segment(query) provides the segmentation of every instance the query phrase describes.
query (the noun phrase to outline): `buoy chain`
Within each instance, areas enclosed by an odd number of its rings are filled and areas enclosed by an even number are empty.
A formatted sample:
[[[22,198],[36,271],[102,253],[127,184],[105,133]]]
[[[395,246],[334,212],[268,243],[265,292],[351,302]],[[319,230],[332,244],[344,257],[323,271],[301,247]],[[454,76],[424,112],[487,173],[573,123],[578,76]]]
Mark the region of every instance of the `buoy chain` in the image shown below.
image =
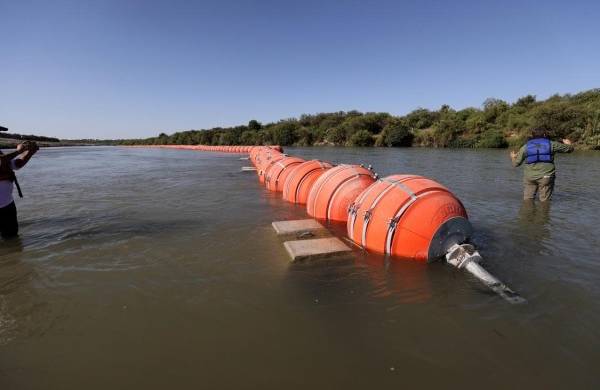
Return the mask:
[[[348,208],[348,213],[354,215],[356,214],[358,209],[360,206],[353,202],[353,203],[350,204]]]
[[[400,220],[400,216],[395,217],[390,219],[388,219],[388,224],[390,229],[395,229],[395,228]]]

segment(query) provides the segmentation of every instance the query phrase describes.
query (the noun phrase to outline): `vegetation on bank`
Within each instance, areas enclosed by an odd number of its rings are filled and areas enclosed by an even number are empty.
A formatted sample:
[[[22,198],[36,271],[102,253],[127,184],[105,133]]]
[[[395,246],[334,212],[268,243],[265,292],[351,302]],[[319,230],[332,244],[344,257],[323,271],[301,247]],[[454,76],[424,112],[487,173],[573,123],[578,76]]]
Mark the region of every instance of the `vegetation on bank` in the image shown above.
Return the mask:
[[[51,137],[32,135],[28,135],[9,133],[0,133],[0,149],[13,149],[20,143],[27,141],[35,141],[39,146],[46,147],[75,146],[97,145],[116,144],[116,141],[109,141],[89,140],[89,142],[82,142],[71,140],[61,140],[57,138]]]
[[[119,140],[61,140],[62,144],[83,145],[99,144],[106,145],[170,144],[235,145],[266,145],[270,144],[306,146],[319,145],[348,146],[380,146],[384,147],[409,146],[482,148],[502,148],[522,145],[526,140],[532,128],[544,128],[553,139],[569,138],[578,149],[600,149],[600,88],[574,94],[556,95],[539,102],[533,94],[525,96],[512,103],[492,98],[486,100],[480,108],[466,108],[458,111],[445,104],[437,110],[419,108],[403,116],[394,116],[387,113],[360,112],[354,111],[312,114],[265,124],[252,120],[246,125],[224,128],[219,127],[205,130],[193,130],[178,132],[168,135],[164,133],[152,138]]]
[[[362,113],[357,111],[326,113],[302,116],[264,125],[253,119],[247,125],[179,132],[169,135],[163,133],[154,138],[120,141],[119,144],[160,144],[255,145],[270,144],[307,146],[314,145],[359,146],[418,146],[484,148],[500,148],[523,145],[532,127],[545,128],[553,139],[570,138],[579,149],[600,149],[600,88],[576,94],[556,95],[540,102],[532,95],[524,96],[511,104],[502,100],[490,98],[485,101],[481,108],[466,108],[458,111],[445,104],[437,110],[417,109],[403,116],[394,116],[387,113]]]

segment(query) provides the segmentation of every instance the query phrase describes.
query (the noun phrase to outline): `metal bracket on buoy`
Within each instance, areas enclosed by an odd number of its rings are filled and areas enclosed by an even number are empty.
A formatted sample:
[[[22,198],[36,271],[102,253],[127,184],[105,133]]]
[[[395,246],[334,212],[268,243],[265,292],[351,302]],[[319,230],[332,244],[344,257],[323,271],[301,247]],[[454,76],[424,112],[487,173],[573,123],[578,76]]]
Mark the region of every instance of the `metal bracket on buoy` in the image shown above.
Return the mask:
[[[526,300],[484,269],[479,263],[483,259],[478,251],[471,244],[454,244],[448,251],[445,257],[448,263],[460,269],[465,269],[474,276],[481,281],[493,291],[512,304],[525,303]]]

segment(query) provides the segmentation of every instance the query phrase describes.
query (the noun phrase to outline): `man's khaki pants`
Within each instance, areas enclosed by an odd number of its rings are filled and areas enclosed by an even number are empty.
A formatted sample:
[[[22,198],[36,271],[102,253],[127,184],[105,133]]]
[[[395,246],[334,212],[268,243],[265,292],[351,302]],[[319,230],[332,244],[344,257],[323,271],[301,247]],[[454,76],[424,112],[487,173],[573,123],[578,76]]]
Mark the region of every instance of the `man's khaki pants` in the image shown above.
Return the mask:
[[[541,178],[536,180],[532,180],[524,179],[524,199],[535,199],[536,193],[538,194],[540,201],[547,201],[551,199],[553,192],[554,187],[555,179],[554,175],[550,176],[545,176]]]

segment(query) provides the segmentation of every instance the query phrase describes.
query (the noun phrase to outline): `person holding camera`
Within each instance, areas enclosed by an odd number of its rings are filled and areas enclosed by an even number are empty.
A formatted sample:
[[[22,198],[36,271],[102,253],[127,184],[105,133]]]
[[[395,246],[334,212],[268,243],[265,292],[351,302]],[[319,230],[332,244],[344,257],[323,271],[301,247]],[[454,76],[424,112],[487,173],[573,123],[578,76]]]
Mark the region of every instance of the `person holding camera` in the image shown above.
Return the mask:
[[[20,197],[22,197],[22,193],[15,174],[15,171],[26,165],[31,158],[39,149],[38,145],[34,142],[26,141],[17,146],[16,150],[8,154],[4,154],[0,151],[0,236],[5,239],[18,236],[18,227],[17,210],[14,201],[13,195],[14,187],[16,187]]]

